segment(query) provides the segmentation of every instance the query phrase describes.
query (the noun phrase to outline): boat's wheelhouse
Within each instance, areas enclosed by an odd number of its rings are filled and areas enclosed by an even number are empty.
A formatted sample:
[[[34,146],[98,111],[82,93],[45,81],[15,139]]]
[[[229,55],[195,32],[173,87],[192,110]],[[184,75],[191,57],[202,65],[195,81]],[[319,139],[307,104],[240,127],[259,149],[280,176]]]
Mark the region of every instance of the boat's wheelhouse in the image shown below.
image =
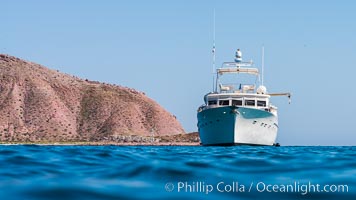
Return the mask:
[[[267,90],[263,83],[256,89],[256,84],[260,79],[259,74],[259,70],[253,66],[253,61],[246,62],[242,62],[241,60],[238,62],[224,62],[221,67],[216,70],[216,77],[214,87],[214,91],[205,95],[204,100],[205,104],[199,107],[198,112],[200,112],[206,109],[221,107],[232,106],[239,107],[243,107],[262,110],[272,113],[276,115],[277,113],[277,107],[273,106],[270,101],[270,96],[287,96],[290,98],[290,93],[267,93]],[[228,79],[223,81],[220,79],[224,76],[225,78],[227,74],[228,78],[233,78],[230,80]],[[255,84],[244,84],[246,83],[250,83],[253,81],[246,78],[255,79]],[[246,77],[241,77],[240,75],[249,75]],[[239,75],[238,79],[236,75]]]
[[[270,105],[269,99],[269,95],[247,94],[218,94],[210,93],[206,95],[205,96],[205,107],[207,108],[211,108],[225,106],[247,107],[252,108],[261,109],[266,110],[264,109],[269,109]]]

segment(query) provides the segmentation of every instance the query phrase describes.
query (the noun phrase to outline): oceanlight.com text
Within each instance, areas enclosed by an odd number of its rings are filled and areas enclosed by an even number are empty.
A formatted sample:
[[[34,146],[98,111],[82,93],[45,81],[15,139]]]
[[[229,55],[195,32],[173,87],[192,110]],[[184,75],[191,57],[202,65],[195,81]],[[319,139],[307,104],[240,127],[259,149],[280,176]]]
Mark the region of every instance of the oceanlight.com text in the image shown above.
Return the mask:
[[[345,184],[314,184],[310,182],[303,183],[296,181],[286,184],[274,184],[261,181],[257,182],[251,182],[247,184],[244,184],[237,181],[231,182],[227,182],[221,181],[214,184],[203,182],[205,181],[187,182],[182,182],[184,181],[174,183],[170,182],[166,183],[165,187],[166,191],[170,192],[189,193],[201,193],[208,194],[213,192],[224,193],[242,193],[246,192],[248,193],[252,192],[265,193],[298,193],[302,195],[306,195],[309,193],[345,193],[349,192],[349,187]]]
[[[348,192],[348,185],[343,185],[327,184],[323,185],[317,184],[311,184],[313,183],[309,182],[306,184],[302,184],[298,182],[294,182],[294,184],[267,184],[263,182],[258,182],[256,185],[256,190],[259,192],[276,192],[274,193],[283,192],[292,192],[299,193],[303,195],[305,195],[309,193],[318,193],[322,192],[329,193],[327,192],[333,193],[344,192]]]

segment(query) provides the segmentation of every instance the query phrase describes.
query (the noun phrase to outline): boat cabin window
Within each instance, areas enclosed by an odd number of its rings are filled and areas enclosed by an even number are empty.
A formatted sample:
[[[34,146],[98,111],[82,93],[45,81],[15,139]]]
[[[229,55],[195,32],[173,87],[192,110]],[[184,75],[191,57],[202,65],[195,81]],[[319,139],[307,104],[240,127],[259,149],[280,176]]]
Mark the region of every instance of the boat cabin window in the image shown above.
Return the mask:
[[[219,105],[229,105],[229,100],[220,100],[219,103]]]
[[[257,106],[262,107],[266,107],[266,101],[263,101],[257,100]]]
[[[255,106],[255,100],[245,100],[245,106]]]
[[[209,102],[208,100],[208,105],[217,105],[217,100],[210,100]]]
[[[242,100],[232,100],[232,106],[242,106]]]

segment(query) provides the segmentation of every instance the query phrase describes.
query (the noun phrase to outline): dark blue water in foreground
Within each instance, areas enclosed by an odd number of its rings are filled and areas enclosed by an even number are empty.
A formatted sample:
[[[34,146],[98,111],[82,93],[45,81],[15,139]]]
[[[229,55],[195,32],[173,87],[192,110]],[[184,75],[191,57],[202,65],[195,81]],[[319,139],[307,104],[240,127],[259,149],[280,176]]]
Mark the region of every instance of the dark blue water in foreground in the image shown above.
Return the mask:
[[[166,146],[162,147],[140,146],[127,147],[119,146],[54,146],[16,145],[14,146],[0,146],[0,199],[156,199],[282,199],[356,199],[356,147],[251,147],[247,146],[225,147],[188,147]]]

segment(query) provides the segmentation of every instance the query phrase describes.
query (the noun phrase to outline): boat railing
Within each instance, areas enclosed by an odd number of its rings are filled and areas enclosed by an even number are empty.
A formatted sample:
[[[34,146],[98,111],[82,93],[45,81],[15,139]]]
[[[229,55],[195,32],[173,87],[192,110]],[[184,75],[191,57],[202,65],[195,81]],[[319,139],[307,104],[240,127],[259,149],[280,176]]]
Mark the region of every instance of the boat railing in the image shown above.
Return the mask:
[[[222,67],[249,67],[253,66],[253,62],[251,61],[247,62],[224,62],[222,65]]]
[[[219,83],[220,93],[253,93],[255,90],[255,85],[253,84],[223,84]]]
[[[219,76],[225,74],[232,74],[237,73],[237,74],[241,73],[255,75],[255,76],[259,76],[259,72],[257,68],[244,68],[246,67],[242,68],[243,67],[239,68],[233,67],[228,67],[226,68],[219,68],[217,69],[217,73]]]

